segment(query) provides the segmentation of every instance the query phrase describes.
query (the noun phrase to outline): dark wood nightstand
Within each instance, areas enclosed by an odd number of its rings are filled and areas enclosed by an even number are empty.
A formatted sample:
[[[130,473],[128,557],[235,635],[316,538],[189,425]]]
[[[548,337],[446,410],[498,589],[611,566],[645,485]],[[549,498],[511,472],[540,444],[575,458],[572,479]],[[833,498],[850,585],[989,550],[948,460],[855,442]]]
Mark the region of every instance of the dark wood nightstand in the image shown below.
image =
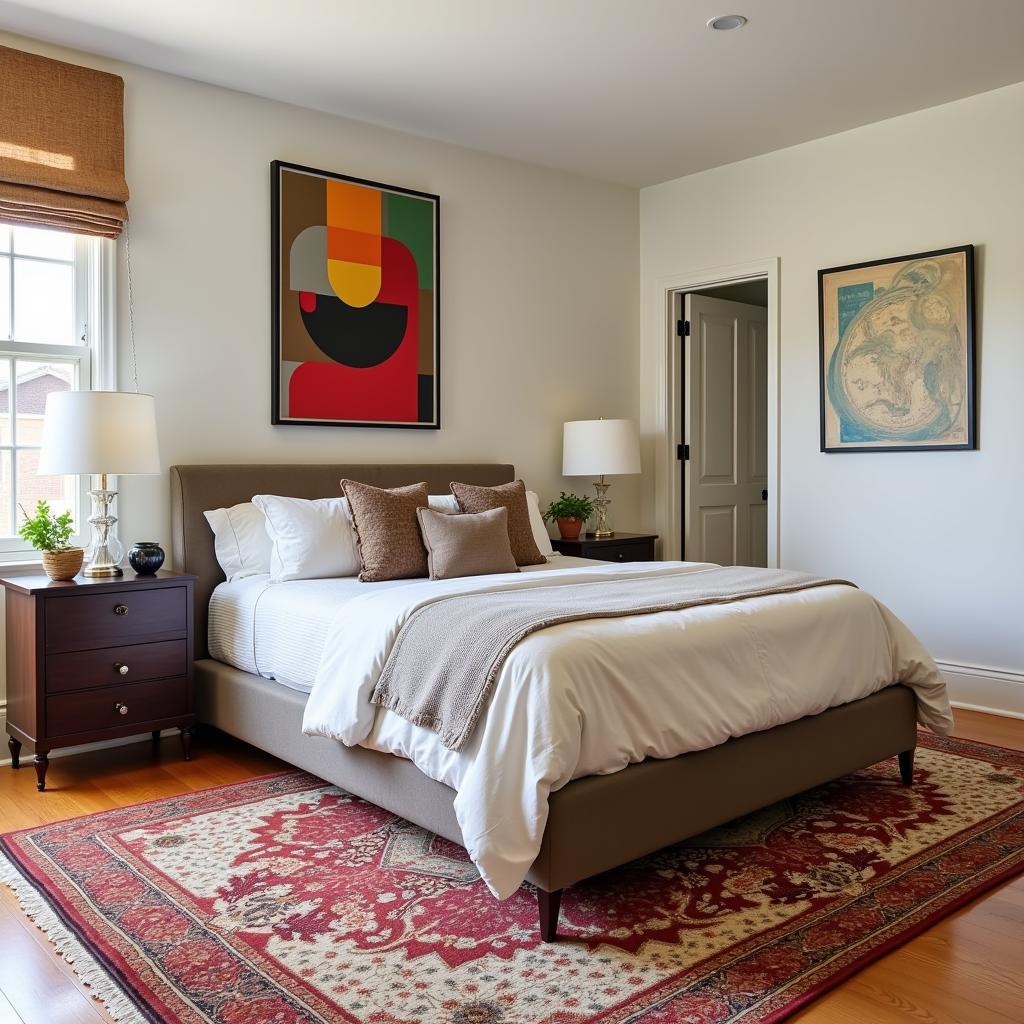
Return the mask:
[[[658,535],[644,535],[616,532],[612,537],[598,538],[591,534],[582,535],[575,540],[551,539],[554,550],[562,554],[585,558],[615,562],[640,561],[656,561],[655,546]]]
[[[53,749],[152,731],[155,739],[163,728],[180,727],[185,760],[190,760],[191,735],[195,720],[193,696],[193,576],[164,570],[153,576],[136,576],[129,571],[124,577],[54,582],[41,575],[0,578],[6,593],[7,728],[13,767],[18,768],[22,743],[33,749],[38,790],[44,790],[49,752]]]

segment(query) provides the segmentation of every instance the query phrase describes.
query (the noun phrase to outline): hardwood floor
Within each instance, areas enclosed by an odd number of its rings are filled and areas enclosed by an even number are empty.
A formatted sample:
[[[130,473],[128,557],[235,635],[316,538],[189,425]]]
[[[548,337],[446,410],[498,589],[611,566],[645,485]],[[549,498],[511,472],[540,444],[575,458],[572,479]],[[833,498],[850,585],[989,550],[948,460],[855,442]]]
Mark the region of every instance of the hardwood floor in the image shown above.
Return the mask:
[[[998,888],[873,964],[793,1018],[803,1024],[1020,1024],[1024,1019],[1024,885],[1023,876]],[[7,831],[248,778],[287,767],[274,758],[223,735],[206,733],[196,745],[194,761],[183,762],[177,738],[164,739],[158,746],[145,743],[52,760],[45,794],[36,793],[32,770],[0,768],[0,831]],[[24,916],[10,891],[0,884],[0,1024],[101,1024],[112,1020],[36,927]],[[957,710],[957,735],[1024,750],[1024,722]]]

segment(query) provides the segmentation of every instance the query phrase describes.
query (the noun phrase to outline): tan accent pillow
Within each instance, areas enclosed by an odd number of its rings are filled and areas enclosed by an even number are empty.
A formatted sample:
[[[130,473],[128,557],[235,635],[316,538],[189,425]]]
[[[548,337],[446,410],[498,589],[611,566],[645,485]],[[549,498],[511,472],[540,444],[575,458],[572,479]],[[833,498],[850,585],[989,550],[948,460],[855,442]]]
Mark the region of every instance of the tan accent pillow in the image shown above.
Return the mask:
[[[512,554],[507,527],[508,515],[506,508],[498,508],[475,514],[451,514],[420,508],[417,512],[423,541],[427,550],[430,579],[449,579],[495,573],[518,572],[518,567]]]
[[[539,549],[533,537],[525,485],[521,479],[513,482],[493,487],[480,486],[456,482],[451,482],[450,487],[463,513],[477,513],[501,507],[508,509],[508,532],[513,556],[518,566],[546,563],[546,559]]]
[[[344,478],[341,486],[350,508],[361,562],[360,580],[366,583],[427,576],[427,553],[420,533],[417,509],[428,506],[428,485],[424,483],[390,489],[379,488]]]

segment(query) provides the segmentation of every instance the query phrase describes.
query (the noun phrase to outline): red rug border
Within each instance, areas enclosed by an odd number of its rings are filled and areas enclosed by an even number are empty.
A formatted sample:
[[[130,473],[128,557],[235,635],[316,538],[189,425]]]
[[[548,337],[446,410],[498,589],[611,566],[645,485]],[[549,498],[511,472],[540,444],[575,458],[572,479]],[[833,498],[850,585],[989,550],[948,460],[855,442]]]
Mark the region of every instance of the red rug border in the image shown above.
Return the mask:
[[[27,867],[7,841],[8,837],[17,833],[0,834],[0,851],[23,880],[30,886],[93,960],[123,991],[143,1018],[153,1024],[169,1024],[166,1016],[162,1018],[151,1013],[151,1003],[145,999],[135,986],[108,957],[100,944],[87,938],[65,910],[60,900],[50,894],[31,869]],[[61,958],[63,963],[70,968],[86,990],[86,994],[92,998],[88,985],[75,971],[74,964]],[[19,909],[32,924],[39,928],[21,905],[18,895],[14,892],[14,898],[19,902]],[[44,937],[49,945],[56,951],[56,945],[44,931]],[[104,1003],[100,1000],[105,1012],[109,1013]],[[62,819],[68,821],[75,819]]]
[[[892,952],[917,938],[940,921],[950,917],[977,899],[1002,885],[1024,874],[1024,862],[1005,870],[981,883],[944,906],[943,910],[935,910],[920,921],[910,926],[898,936],[889,939],[837,971],[813,990],[796,997],[793,1002],[775,1011],[758,1024],[778,1024],[791,1018],[796,1013],[835,989],[865,968]],[[1013,748],[1002,748],[1013,752]]]
[[[1014,748],[975,739],[953,735],[941,736],[926,730],[924,727],[918,726],[918,746],[939,746],[948,742],[953,742],[1002,751],[1006,753],[1024,756],[1024,748]],[[1007,716],[994,715],[991,717],[1005,717]],[[895,758],[895,754],[890,756]]]

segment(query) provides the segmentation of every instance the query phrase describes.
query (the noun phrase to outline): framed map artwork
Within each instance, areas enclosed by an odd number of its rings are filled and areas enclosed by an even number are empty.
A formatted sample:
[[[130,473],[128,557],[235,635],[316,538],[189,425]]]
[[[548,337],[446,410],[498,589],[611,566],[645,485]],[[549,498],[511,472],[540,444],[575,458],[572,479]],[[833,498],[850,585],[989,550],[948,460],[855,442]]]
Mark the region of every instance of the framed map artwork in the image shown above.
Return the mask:
[[[976,448],[974,388],[974,248],[964,246],[818,271],[820,352],[820,430],[822,452],[969,450]]]

